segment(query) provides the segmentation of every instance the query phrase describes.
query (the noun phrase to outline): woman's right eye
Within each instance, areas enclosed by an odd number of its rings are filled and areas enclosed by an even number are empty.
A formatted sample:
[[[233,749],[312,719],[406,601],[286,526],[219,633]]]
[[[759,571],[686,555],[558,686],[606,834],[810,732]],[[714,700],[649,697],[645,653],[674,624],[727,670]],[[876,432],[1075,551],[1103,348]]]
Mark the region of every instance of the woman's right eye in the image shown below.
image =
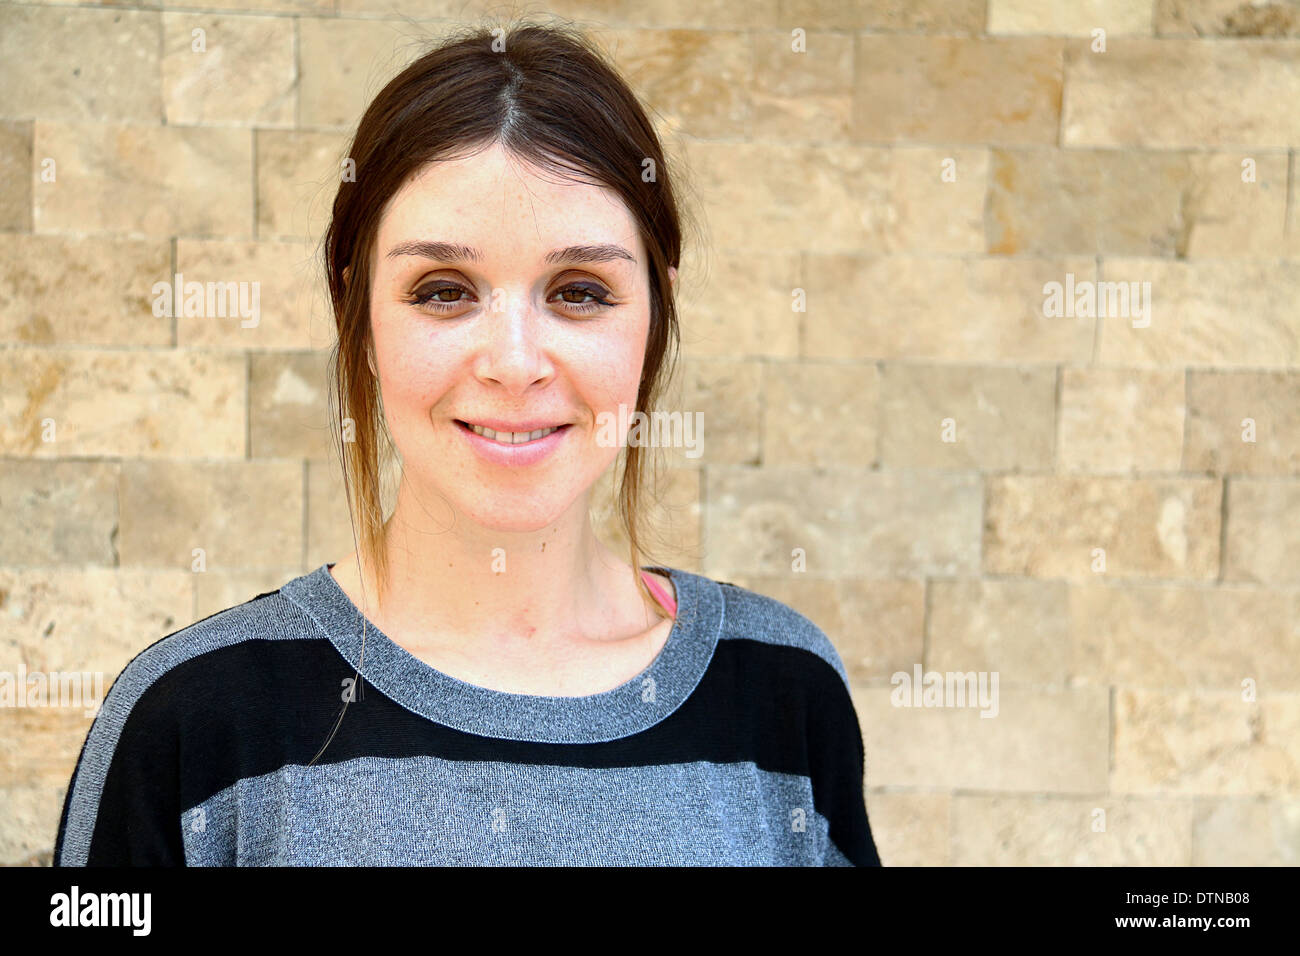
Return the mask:
[[[414,305],[428,310],[442,312],[452,311],[463,304],[464,299],[446,296],[466,296],[471,295],[469,291],[458,285],[444,282],[427,285],[417,290],[409,301]]]

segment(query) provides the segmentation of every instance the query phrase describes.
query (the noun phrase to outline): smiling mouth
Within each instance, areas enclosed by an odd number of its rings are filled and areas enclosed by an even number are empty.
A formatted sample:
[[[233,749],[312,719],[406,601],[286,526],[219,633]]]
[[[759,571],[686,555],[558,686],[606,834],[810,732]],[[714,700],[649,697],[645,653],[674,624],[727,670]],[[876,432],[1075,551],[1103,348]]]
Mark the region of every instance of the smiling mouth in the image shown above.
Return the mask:
[[[497,443],[511,445],[523,444],[538,440],[557,431],[570,427],[568,424],[526,432],[513,433],[509,432],[496,432],[489,428],[468,423],[460,420],[455,420],[459,426]]]

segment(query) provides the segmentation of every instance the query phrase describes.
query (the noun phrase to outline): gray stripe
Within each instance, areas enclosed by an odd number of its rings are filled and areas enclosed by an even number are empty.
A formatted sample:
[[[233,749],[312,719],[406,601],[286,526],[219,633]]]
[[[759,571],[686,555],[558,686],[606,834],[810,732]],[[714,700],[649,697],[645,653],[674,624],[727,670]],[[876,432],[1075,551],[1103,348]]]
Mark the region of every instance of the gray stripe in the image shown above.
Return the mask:
[[[844,865],[849,863],[828,839],[828,821],[814,810],[811,785],[806,777],[760,770],[751,762],[720,764],[705,762],[595,769],[495,762],[458,761],[422,756],[403,758],[364,758],[310,767],[291,765],[258,777],[243,779],[185,814],[186,861],[191,865],[683,865],[757,866]]]

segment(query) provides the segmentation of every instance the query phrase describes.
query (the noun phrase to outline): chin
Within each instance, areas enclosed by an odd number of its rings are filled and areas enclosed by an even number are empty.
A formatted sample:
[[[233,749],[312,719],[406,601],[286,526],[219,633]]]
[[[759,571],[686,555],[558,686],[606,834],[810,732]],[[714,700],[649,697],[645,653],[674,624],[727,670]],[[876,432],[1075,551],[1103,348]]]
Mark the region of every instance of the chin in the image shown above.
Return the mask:
[[[538,500],[535,490],[524,489],[518,494],[488,493],[477,497],[471,501],[452,502],[463,516],[484,528],[505,533],[527,533],[539,531],[557,524],[568,509],[568,504],[557,502],[553,504]]]

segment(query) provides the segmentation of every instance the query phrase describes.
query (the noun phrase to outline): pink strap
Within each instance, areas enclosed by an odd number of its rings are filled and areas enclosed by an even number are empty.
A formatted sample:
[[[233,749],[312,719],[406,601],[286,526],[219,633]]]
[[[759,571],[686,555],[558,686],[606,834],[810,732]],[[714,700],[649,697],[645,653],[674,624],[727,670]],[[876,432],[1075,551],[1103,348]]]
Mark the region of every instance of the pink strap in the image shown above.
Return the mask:
[[[676,603],[660,584],[647,572],[642,571],[643,579],[651,592],[658,600],[661,605],[668,611],[671,616],[675,617],[677,612],[677,607]]]

